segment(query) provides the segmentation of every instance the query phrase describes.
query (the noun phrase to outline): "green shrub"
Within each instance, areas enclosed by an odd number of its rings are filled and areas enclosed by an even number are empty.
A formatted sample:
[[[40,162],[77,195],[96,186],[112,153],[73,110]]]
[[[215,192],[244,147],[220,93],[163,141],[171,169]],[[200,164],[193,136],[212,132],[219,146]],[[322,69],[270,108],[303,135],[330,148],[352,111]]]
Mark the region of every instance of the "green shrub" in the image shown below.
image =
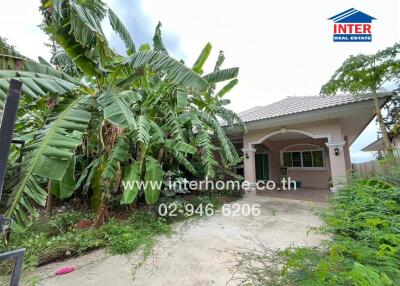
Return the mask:
[[[20,248],[26,248],[24,268],[31,268],[58,260],[77,255],[81,255],[90,250],[102,247],[106,247],[111,254],[124,254],[135,250],[139,247],[143,245],[148,253],[154,242],[155,236],[161,234],[171,234],[172,228],[153,214],[142,212],[138,212],[132,215],[128,220],[120,221],[113,219],[104,225],[97,229],[91,228],[79,229],[74,226],[82,219],[90,219],[90,216],[77,212],[69,212],[56,215],[47,221],[41,221],[27,228],[25,232],[13,234],[8,250]],[[0,253],[7,250],[2,243],[0,246]]]
[[[244,280],[252,285],[355,285],[369,286],[400,285],[400,187],[395,184],[396,180],[389,180],[390,176],[383,178],[357,181],[340,192],[333,198],[328,207],[321,215],[326,225],[319,229],[330,238],[318,248],[301,247],[292,248],[266,255],[245,255],[240,271],[245,274]],[[253,269],[248,265],[259,265]]]

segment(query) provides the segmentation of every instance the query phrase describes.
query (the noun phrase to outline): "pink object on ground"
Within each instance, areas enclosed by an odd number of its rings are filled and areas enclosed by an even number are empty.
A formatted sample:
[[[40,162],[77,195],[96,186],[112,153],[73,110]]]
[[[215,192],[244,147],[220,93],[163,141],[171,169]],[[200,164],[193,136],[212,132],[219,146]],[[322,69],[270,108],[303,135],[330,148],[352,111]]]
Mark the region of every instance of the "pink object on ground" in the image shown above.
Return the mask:
[[[75,269],[75,267],[71,266],[73,267],[65,267],[58,269],[55,273],[55,275],[63,275],[74,271]]]

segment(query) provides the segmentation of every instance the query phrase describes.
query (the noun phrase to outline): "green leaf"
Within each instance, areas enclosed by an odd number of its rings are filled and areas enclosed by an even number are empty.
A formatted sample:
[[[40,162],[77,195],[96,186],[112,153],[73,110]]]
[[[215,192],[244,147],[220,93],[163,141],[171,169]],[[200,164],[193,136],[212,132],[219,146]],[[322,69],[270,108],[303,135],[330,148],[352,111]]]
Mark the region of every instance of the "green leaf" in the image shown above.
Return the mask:
[[[177,111],[179,111],[183,110],[187,107],[188,103],[188,94],[184,91],[178,89],[176,93],[176,97],[177,101],[176,107]]]
[[[55,41],[64,49],[66,53],[79,69],[83,71],[87,76],[101,78],[105,73],[104,67],[108,61],[112,60],[115,54],[109,47],[105,36],[101,28],[102,13],[97,13],[98,9],[94,6],[84,5],[88,3],[79,3],[75,1],[63,1],[61,11],[54,10],[53,7],[48,5],[50,1],[47,2],[43,1],[42,8],[45,12],[51,15],[51,17],[46,17],[46,24],[49,28]],[[62,12],[62,17],[56,17],[59,12]],[[98,3],[98,7],[102,3]]]
[[[232,90],[232,88],[238,84],[238,80],[236,79],[234,79],[229,82],[229,83],[222,87],[220,91],[217,92],[216,96],[220,98],[221,98],[230,91]]]
[[[155,51],[140,51],[125,59],[123,63],[135,68],[146,66],[151,70],[157,72],[162,72],[166,73],[165,80],[182,86],[183,87],[191,90],[201,92],[208,88],[208,83],[200,76],[187,67],[183,64],[177,61],[171,57],[163,53]]]
[[[238,76],[239,68],[229,68],[227,69],[219,70],[203,76],[203,79],[207,81],[209,83],[214,83],[221,82],[223,81],[232,79]]]
[[[63,177],[60,181],[56,181],[52,180],[51,185],[51,190],[52,194],[56,196],[59,199],[66,199],[72,196],[73,192],[74,192],[75,182],[75,175],[74,177],[75,167],[76,161],[74,156],[69,162],[69,164],[65,173]]]
[[[177,151],[190,154],[194,154],[196,152],[196,148],[182,141],[172,140],[170,139],[166,139],[165,142],[166,147],[170,149],[174,149]]]
[[[161,52],[165,54],[169,54],[168,53],[163,42],[161,35],[161,26],[162,26],[161,22],[159,22],[155,30],[155,33],[153,37],[153,46],[155,51],[157,51]]]
[[[123,99],[123,97],[119,96],[115,90],[111,89],[108,89],[100,95],[97,99],[98,102],[103,109],[104,118],[110,122],[120,127],[127,129],[132,129],[136,127],[136,125],[133,112],[127,103]]]
[[[153,204],[156,203],[159,197],[163,179],[164,173],[159,162],[151,156],[146,156],[146,165],[145,182],[146,182],[144,190],[146,202],[149,204]]]
[[[127,160],[128,156],[129,148],[130,147],[127,138],[123,137],[119,137],[121,138],[118,138],[117,142],[106,162],[102,176],[104,178],[110,179],[115,178],[116,174],[116,171],[120,162]]]
[[[139,142],[143,143],[144,145],[148,145],[149,141],[151,136],[150,137],[151,124],[147,117],[144,115],[140,115],[138,119],[138,121],[136,133],[136,140]]]
[[[31,199],[40,205],[44,206],[46,201],[47,194],[38,184],[36,176],[54,180],[61,180],[66,172],[69,162],[74,155],[76,147],[81,144],[81,139],[83,132],[85,132],[92,115],[87,111],[90,98],[83,95],[74,100],[57,106],[54,110],[54,115],[49,118],[53,119],[38,133],[35,140],[26,147],[26,154],[22,165],[14,176],[7,185],[7,189],[11,189],[11,194],[7,204],[6,216],[13,218],[21,227],[28,223],[23,216],[24,211],[32,214],[33,207],[30,204],[29,199]]]
[[[136,52],[136,49],[133,41],[130,34],[123,23],[122,22],[114,12],[110,9],[109,9],[108,13],[111,26],[115,32],[117,32],[123,41],[127,49],[127,55],[131,55]]]
[[[211,139],[210,136],[206,130],[200,130],[197,135],[196,140],[196,145],[200,148],[201,152],[201,161],[203,165],[205,172],[205,176],[209,178],[214,178],[215,176],[215,168],[218,164],[214,157],[214,153],[217,149],[213,144]]]
[[[214,72],[219,71],[221,66],[223,63],[225,59],[224,52],[221,50],[219,53],[219,55],[216,63],[214,68]]]
[[[56,70],[49,66],[38,63],[28,59],[10,56],[0,55],[0,81],[0,94],[6,94],[8,90],[10,79],[16,79],[23,82],[22,93],[25,96],[35,99],[40,96],[44,96],[48,93],[54,93],[52,94],[62,95],[78,88],[80,84],[79,82],[66,74]]]
[[[138,192],[139,192],[140,176],[140,162],[137,161],[132,164],[125,169],[123,181],[123,188],[124,186],[123,195],[121,201],[122,204],[129,204],[133,202],[137,196]]]
[[[201,53],[194,64],[192,70],[199,74],[203,74],[203,67],[211,52],[212,48],[211,44],[209,43],[207,43],[205,47],[203,49]]]
[[[88,191],[93,177],[96,170],[100,163],[100,158],[96,158],[98,159],[93,160],[83,171],[76,184],[74,188],[74,190],[77,190],[82,184],[85,179],[85,182],[83,186],[83,194],[87,194],[87,190]]]

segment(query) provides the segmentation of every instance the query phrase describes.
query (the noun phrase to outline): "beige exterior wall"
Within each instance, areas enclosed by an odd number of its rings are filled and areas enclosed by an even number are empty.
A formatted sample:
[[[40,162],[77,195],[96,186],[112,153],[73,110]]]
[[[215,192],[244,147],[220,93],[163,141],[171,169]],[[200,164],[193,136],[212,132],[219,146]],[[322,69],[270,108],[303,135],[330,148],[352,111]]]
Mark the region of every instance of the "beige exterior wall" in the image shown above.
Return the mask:
[[[259,141],[263,141],[262,139],[267,136],[274,132],[278,132],[283,129],[290,130],[300,130],[307,133],[311,134],[315,136],[321,136],[323,139],[326,135],[330,136],[332,141],[343,141],[343,136],[341,131],[340,124],[339,120],[327,120],[323,121],[301,124],[294,124],[289,126],[274,128],[267,128],[263,129],[251,130],[244,136],[243,140],[243,144],[244,148],[248,148],[250,143]]]
[[[329,187],[330,170],[328,157],[326,151],[324,139],[316,139],[308,138],[306,139],[278,141],[267,141],[267,147],[269,145],[271,161],[270,179],[276,181],[274,182],[279,183],[279,168],[282,164],[282,153],[284,149],[288,151],[305,151],[322,149],[324,158],[324,165],[323,169],[306,169],[288,168],[288,176],[293,179],[302,182],[303,187],[325,188]]]
[[[324,156],[324,168],[288,168],[288,174],[291,178],[302,182],[302,186],[306,187],[323,188],[328,188],[332,182],[334,191],[347,183],[347,170],[351,169],[351,165],[349,147],[342,132],[339,120],[326,120],[304,124],[295,124],[288,126],[277,128],[270,128],[251,130],[244,136],[243,141],[244,151],[250,159],[244,159],[245,179],[250,182],[255,182],[255,171],[254,147],[261,143],[269,151],[270,169],[270,179],[278,183],[279,179],[279,167],[282,165],[281,154],[285,148],[292,151],[298,151],[322,149]],[[309,138],[295,139],[284,139],[285,134],[292,134],[299,133],[307,136]],[[273,135],[280,135],[279,140],[273,140]]]

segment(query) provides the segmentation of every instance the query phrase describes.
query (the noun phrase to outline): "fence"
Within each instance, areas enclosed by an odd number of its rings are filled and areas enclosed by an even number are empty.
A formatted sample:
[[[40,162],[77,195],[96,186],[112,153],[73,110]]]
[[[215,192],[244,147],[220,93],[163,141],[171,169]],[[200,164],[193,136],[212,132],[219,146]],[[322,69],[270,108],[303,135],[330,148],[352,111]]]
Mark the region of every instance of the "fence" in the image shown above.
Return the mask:
[[[352,167],[353,171],[357,177],[365,178],[373,176],[380,173],[381,169],[380,163],[376,160],[365,162],[352,164]]]
[[[360,163],[356,163],[352,164],[352,168],[354,173],[357,177],[365,178],[373,176],[378,174],[382,172],[382,163],[377,160],[371,160],[371,161]],[[395,157],[397,162],[400,162],[400,150],[394,150]]]

